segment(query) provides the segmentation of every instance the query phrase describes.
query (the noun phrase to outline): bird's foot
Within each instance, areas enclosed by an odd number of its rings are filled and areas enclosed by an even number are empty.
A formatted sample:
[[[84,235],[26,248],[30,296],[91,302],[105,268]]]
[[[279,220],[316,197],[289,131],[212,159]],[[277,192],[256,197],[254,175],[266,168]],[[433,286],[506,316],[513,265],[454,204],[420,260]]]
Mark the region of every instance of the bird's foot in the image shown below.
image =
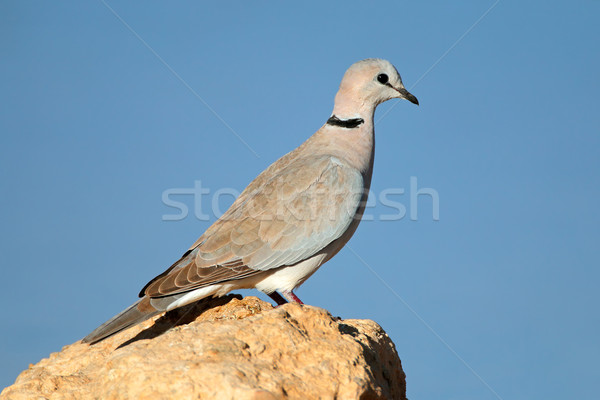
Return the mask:
[[[293,291],[289,290],[291,291],[282,291],[283,296],[289,301],[292,302],[300,304],[304,304],[293,292]]]
[[[277,292],[273,292],[267,295],[277,303],[277,307],[278,307],[285,304],[289,302],[300,304],[305,304],[292,292],[294,291],[282,291],[283,296],[281,295]]]

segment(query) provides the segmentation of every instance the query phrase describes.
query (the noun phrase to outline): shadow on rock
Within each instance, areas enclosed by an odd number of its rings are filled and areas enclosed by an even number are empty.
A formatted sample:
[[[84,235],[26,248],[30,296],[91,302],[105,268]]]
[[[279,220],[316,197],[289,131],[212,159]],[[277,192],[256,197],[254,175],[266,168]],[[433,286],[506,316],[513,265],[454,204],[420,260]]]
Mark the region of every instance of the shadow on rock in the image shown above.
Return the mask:
[[[227,304],[234,299],[242,300],[242,296],[238,294],[234,294],[216,298],[211,298],[184,306],[168,312],[154,322],[152,326],[142,331],[132,338],[119,345],[116,349],[120,349],[140,340],[152,339],[161,335],[174,327],[182,325],[186,325],[197,319],[201,314],[210,309]]]

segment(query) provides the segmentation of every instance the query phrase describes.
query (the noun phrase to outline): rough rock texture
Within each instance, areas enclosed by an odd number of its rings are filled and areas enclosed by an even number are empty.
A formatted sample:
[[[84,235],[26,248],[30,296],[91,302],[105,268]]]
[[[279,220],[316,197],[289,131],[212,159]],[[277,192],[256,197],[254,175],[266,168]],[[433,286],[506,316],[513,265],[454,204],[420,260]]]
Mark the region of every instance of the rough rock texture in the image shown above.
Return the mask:
[[[276,308],[254,297],[227,296],[200,304],[191,305],[152,319],[92,346],[79,343],[69,345],[21,373],[14,384],[0,393],[0,399],[248,399],[260,400],[285,398],[302,399],[405,399],[405,376],[393,343],[379,325],[369,320],[341,320],[316,307],[289,304]]]

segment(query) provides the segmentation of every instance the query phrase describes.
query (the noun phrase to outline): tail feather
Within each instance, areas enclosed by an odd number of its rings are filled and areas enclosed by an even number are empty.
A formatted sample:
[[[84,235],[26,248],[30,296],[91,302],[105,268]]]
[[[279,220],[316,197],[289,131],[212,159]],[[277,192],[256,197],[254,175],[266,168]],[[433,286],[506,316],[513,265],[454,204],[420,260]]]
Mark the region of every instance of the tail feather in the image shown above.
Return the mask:
[[[198,289],[189,292],[179,293],[169,296],[156,298],[144,297],[126,309],[97,328],[83,339],[82,342],[92,344],[96,343],[123,330],[138,324],[164,311],[168,311],[213,295],[222,287],[215,285]]]
[[[104,323],[84,338],[82,340],[83,343],[93,344],[98,342],[123,330],[138,324],[164,311],[163,310],[159,310],[152,306],[148,298],[142,298],[128,308]]]

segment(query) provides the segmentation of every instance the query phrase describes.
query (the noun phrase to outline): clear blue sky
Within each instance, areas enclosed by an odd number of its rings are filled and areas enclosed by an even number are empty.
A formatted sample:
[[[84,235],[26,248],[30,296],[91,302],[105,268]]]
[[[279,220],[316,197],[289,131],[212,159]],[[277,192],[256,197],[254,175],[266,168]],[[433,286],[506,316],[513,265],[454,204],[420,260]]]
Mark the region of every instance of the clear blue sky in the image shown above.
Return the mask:
[[[385,57],[397,66],[407,87],[420,99],[421,107],[392,100],[377,111],[377,143],[373,189],[376,198],[386,189],[405,189],[405,193],[388,196],[410,209],[410,177],[439,194],[439,221],[433,221],[431,197],[418,196],[418,220],[382,221],[391,210],[377,200],[372,211],[374,218],[361,224],[350,244],[297,291],[307,304],[323,307],[344,318],[370,318],[381,324],[395,342],[407,376],[409,399],[497,399],[490,387],[503,399],[595,399],[600,373],[599,259],[600,255],[600,151],[600,54],[599,1],[557,2],[462,1],[408,2],[304,2],[300,4],[165,2],[134,3],[113,0],[106,3],[173,69],[168,68],[100,1],[5,1],[0,4],[0,158],[2,285],[3,314],[0,322],[0,388],[12,383],[21,370],[76,340],[135,300],[140,287],[179,257],[211,223],[190,215],[181,221],[163,221],[163,216],[174,212],[161,201],[164,190],[193,187],[196,180],[212,192],[225,188],[240,190],[264,168],[310,136],[329,117],[338,83],[349,64],[366,57]],[[191,87],[256,153],[252,151],[190,91]],[[176,198],[193,208],[193,198],[183,195]]]

